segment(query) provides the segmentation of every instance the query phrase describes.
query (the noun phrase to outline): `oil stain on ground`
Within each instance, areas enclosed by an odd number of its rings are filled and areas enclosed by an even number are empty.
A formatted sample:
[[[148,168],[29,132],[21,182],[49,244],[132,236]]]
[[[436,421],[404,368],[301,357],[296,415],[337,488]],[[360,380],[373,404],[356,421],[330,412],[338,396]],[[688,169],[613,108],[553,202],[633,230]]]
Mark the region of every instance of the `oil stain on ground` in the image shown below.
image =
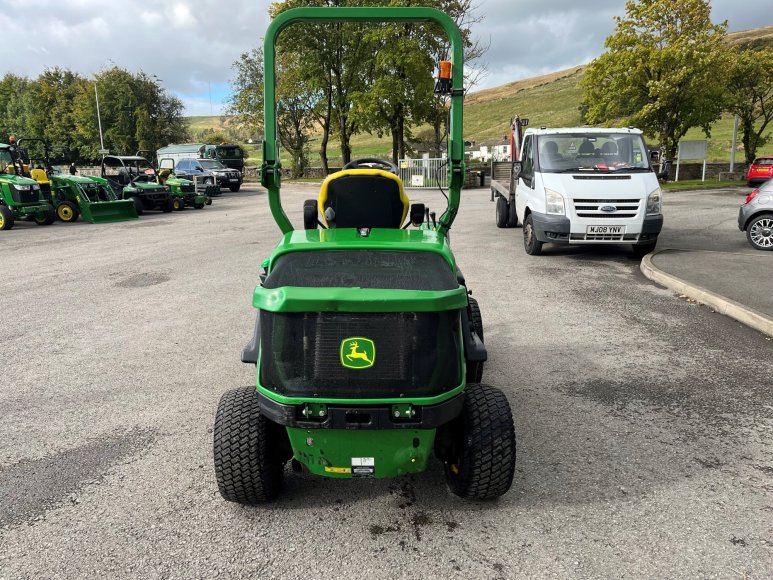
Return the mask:
[[[131,288],[142,288],[157,285],[168,281],[172,278],[166,274],[149,272],[150,273],[142,273],[131,276],[121,281],[116,283],[116,287]]]
[[[55,506],[87,484],[99,481],[113,464],[149,446],[155,440],[155,433],[147,430],[136,430],[131,432],[61,452],[53,456],[34,460],[24,460],[0,472],[0,526],[29,522]]]

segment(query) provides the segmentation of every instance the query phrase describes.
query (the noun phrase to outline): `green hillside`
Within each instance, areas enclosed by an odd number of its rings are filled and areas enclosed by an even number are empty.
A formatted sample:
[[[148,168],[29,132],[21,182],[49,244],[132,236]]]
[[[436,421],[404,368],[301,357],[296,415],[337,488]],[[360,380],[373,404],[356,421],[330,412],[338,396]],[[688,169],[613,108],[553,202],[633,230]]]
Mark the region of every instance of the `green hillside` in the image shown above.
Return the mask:
[[[502,143],[502,137],[508,134],[509,119],[516,114],[529,118],[532,126],[576,126],[582,123],[579,111],[581,96],[579,82],[584,72],[583,66],[514,82],[470,94],[466,99],[464,113],[464,139],[480,144]],[[713,126],[709,143],[709,161],[729,161],[732,141],[733,116],[725,116]],[[366,134],[354,136],[352,143],[355,156],[372,156],[389,157],[391,153],[391,140]],[[760,28],[728,34],[727,40],[729,44],[773,45],[773,25]],[[228,119],[224,117],[190,117],[189,122],[192,129],[199,130],[210,128],[220,132],[228,126]],[[312,138],[310,145],[312,165],[318,165],[319,138]],[[340,163],[340,153],[332,138],[329,151],[332,167]],[[687,133],[686,139],[704,139],[701,129],[694,129]],[[773,141],[758,152],[762,154],[773,154]],[[414,128],[414,132],[417,136],[428,131],[428,127]],[[736,155],[736,162],[743,163],[743,153],[739,150]]]

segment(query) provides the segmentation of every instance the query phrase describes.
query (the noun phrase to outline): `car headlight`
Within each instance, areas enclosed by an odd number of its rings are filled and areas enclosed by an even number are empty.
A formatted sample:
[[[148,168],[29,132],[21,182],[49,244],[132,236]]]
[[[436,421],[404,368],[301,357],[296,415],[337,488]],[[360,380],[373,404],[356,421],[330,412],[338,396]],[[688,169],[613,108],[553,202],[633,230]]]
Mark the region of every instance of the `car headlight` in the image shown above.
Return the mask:
[[[660,186],[648,195],[647,199],[647,203],[646,210],[647,215],[653,215],[660,214],[662,209],[662,192]]]
[[[555,191],[545,188],[546,206],[546,210],[548,214],[565,215],[564,200],[561,194]]]
[[[29,185],[15,185],[16,189],[21,192],[22,191],[29,191],[31,190],[31,186]]]

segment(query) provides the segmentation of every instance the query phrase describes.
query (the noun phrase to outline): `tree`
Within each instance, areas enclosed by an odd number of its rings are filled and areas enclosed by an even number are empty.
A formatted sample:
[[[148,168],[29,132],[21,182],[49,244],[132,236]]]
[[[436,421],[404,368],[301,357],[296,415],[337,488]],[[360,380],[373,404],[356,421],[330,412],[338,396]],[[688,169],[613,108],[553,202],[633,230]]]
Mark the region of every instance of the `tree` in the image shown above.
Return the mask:
[[[263,56],[261,48],[256,48],[248,52],[242,53],[239,59],[232,64],[232,69],[236,72],[236,76],[231,82],[233,92],[227,107],[229,113],[237,117],[237,124],[248,127],[255,136],[263,129],[263,94],[264,86]]]
[[[293,53],[287,53],[279,57],[276,62],[279,79],[277,86],[277,134],[280,144],[291,154],[291,170],[293,177],[302,177],[308,165],[308,144],[314,117],[311,112],[314,108],[318,97],[316,93],[305,85],[305,79],[299,68],[297,59]]]
[[[723,104],[725,48],[723,41],[727,24],[713,25],[710,20],[710,6],[708,0],[629,0],[626,4],[626,17],[616,17],[616,32],[605,41],[607,51],[590,64],[582,81],[583,100],[587,108],[587,118],[590,123],[607,123],[622,122],[640,127],[646,134],[658,136],[667,160],[676,156],[678,142],[691,127],[701,127],[709,137],[711,124],[719,118]]]
[[[734,50],[731,54],[727,95],[727,111],[738,115],[742,131],[742,141],[744,148],[746,163],[751,164],[756,157],[757,149],[765,145],[772,138],[770,133],[765,134],[766,129],[773,119],[773,49],[768,47],[754,50],[747,47]]]

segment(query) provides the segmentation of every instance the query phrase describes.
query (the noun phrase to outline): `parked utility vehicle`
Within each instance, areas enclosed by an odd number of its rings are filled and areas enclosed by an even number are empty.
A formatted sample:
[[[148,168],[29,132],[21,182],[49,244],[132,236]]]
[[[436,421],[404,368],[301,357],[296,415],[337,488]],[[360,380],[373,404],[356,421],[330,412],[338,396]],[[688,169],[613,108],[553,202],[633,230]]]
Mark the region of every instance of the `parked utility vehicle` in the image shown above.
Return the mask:
[[[631,243],[635,255],[640,257],[654,250],[663,224],[661,191],[657,175],[651,166],[641,130],[636,129],[546,128],[526,129],[519,151],[519,163],[513,163],[513,187],[508,203],[514,203],[516,220],[523,225],[525,251],[532,256],[540,254],[545,243],[564,244],[592,244]]]
[[[280,492],[286,463],[320,476],[335,478],[370,477],[383,478],[424,471],[432,453],[445,465],[446,480],[452,492],[465,498],[490,499],[503,495],[511,487],[516,455],[514,426],[508,400],[502,391],[479,382],[486,355],[480,313],[470,296],[449,244],[448,233],[458,210],[465,169],[462,124],[463,41],[458,28],[447,14],[431,8],[295,8],[282,13],[271,22],[265,36],[264,131],[262,180],[273,216],[284,236],[265,264],[265,277],[253,294],[253,305],[259,310],[253,337],[241,359],[256,366],[256,385],[230,390],[221,397],[214,426],[214,462],[219,491],[226,500],[250,504],[271,500]],[[451,97],[448,149],[448,207],[436,221],[421,203],[411,206],[396,168],[389,160],[360,159],[325,179],[317,199],[304,204],[304,229],[295,232],[281,205],[273,55],[277,36],[288,24],[301,21],[410,22],[439,24],[450,37],[454,64],[444,62],[436,90]]]

